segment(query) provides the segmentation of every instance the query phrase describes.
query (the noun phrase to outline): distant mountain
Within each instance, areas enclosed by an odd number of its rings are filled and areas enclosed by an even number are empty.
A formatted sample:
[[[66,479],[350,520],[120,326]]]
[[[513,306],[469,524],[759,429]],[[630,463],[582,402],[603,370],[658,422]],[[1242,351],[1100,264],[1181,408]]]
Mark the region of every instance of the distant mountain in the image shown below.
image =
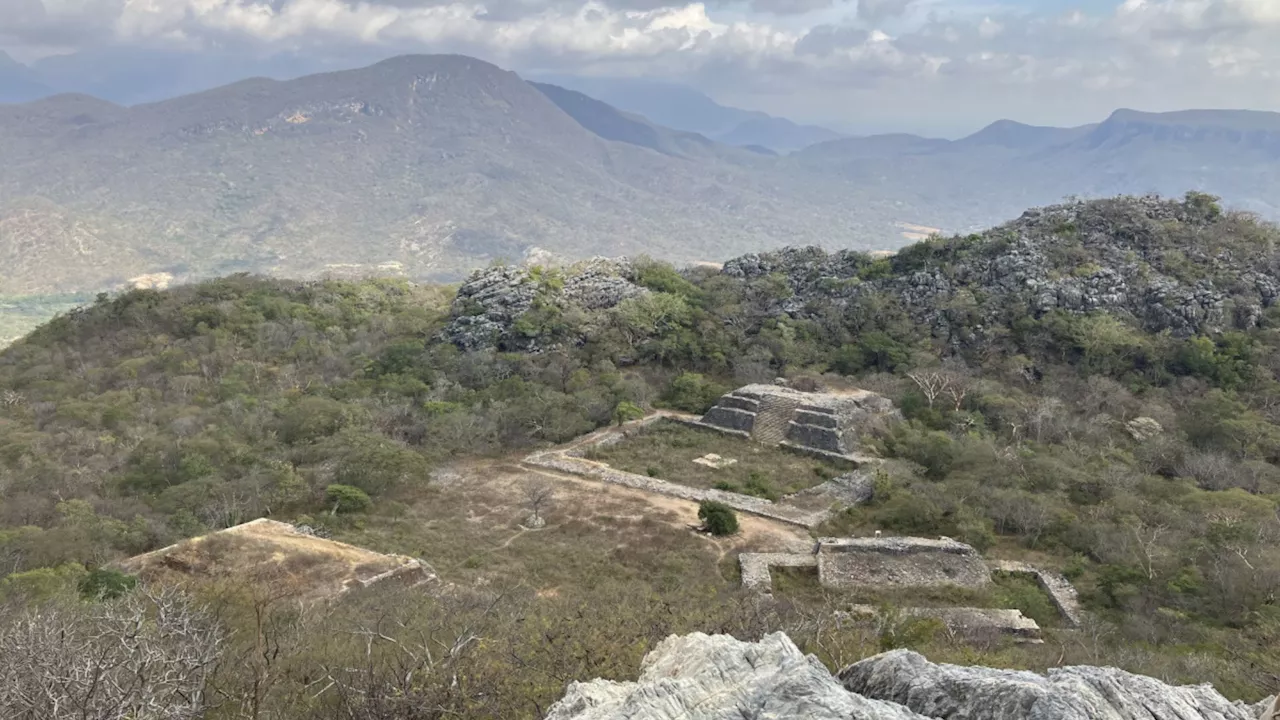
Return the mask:
[[[1036,127],[1000,120],[969,137],[954,141],[895,135],[842,139],[811,146],[785,159],[795,169],[836,175],[864,193],[879,192],[917,210],[918,223],[961,232],[978,228],[1018,214],[1018,208],[1054,203],[1068,196],[1092,197],[1151,193],[1178,196],[1192,189],[1223,196],[1231,206],[1280,220],[1280,113],[1217,110],[1153,113],[1119,110],[1102,123],[1074,128]]]
[[[795,242],[870,246],[889,233],[890,219],[844,201],[844,192],[805,174],[775,173],[778,159],[724,146],[701,137],[662,128],[577,94],[525,83],[515,74],[460,55],[400,57],[358,70],[310,76],[287,82],[256,79],[181,98],[127,108],[79,95],[56,96],[25,105],[0,107],[0,229],[0,293],[46,293],[116,285],[141,276],[184,278],[246,270],[301,276],[356,269],[403,272],[414,277],[454,277],[496,258],[516,259],[534,246],[566,256],[648,253],[691,261]]]
[[[251,79],[192,95],[128,108],[79,93],[0,108],[0,295],[90,292],[133,282],[153,285],[242,270],[305,277],[333,273],[400,273],[413,278],[455,278],[493,259],[519,259],[536,248],[563,257],[651,254],[679,262],[710,260],[787,245],[814,244],[829,248],[892,249],[935,231],[968,232],[1066,197],[1199,190],[1223,196],[1227,204],[1280,219],[1280,114],[1220,111],[1150,114],[1121,110],[1099,124],[1074,129],[1040,128],[1002,121],[959,141],[900,135],[836,139],[780,156],[760,144],[737,148],[692,131],[671,128],[568,88],[525,81],[515,74],[463,56],[406,56],[361,69],[283,80]]]
[[[543,78],[546,82],[581,92],[622,110],[638,114],[659,125],[700,134],[722,143],[738,146],[758,146],[784,152],[842,137],[840,133],[822,127],[803,125],[758,111],[749,111],[721,105],[699,91],[684,85],[637,78],[597,78],[560,75]]]
[[[29,67],[18,62],[4,52],[0,50],[0,103],[21,103],[47,96],[53,92],[51,88],[41,81],[37,73]]]

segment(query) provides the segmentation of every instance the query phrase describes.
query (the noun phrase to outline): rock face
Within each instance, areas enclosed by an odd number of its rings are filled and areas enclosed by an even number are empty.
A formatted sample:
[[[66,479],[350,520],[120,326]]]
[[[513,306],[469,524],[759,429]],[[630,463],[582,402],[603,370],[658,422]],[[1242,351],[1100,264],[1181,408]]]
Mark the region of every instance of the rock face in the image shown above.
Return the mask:
[[[632,282],[633,272],[630,263],[624,259],[595,258],[563,268],[545,268],[538,266],[493,266],[475,272],[459,289],[451,310],[451,320],[443,335],[462,350],[495,349],[532,352],[547,349],[540,344],[548,341],[540,332],[536,337],[522,331],[520,320],[530,318],[531,311],[542,309],[545,313],[560,314],[570,310],[595,311],[612,308],[626,299],[649,292]]]
[[[1208,686],[1173,687],[1154,679],[1104,667],[1070,667],[1051,670],[1048,674],[935,664],[916,653],[901,649],[869,658],[844,669],[836,680],[813,656],[805,656],[783,633],[774,633],[755,643],[697,633],[667,638],[646,657],[638,682],[595,681],[571,684],[564,698],[549,709],[546,720],[925,720],[1258,720],[1253,707],[1228,701]]]
[[[872,700],[846,691],[815,658],[802,654],[785,634],[775,633],[756,643],[742,642],[728,636],[694,635],[669,637],[646,656],[639,681],[622,683],[601,680],[570,684],[565,697],[550,709],[546,720],[741,720],[748,718],[790,718],[810,720],[923,720],[920,716],[896,704]]]
[[[945,719],[1038,720],[1149,720],[1156,717],[1183,720],[1256,720],[1251,707],[1226,700],[1209,685],[1175,687],[1151,678],[1108,667],[1075,666],[1051,669],[1045,676],[1029,672],[935,664],[915,652],[899,650],[868,658],[847,668],[838,674],[846,689],[864,696],[897,703],[925,716]]]
[[[1057,310],[1077,315],[1102,310],[1127,317],[1150,332],[1169,331],[1177,337],[1254,326],[1280,295],[1280,255],[1261,242],[1254,246],[1222,239],[1237,233],[1202,201],[1171,201],[1154,198],[1122,198],[1065,204],[1028,211],[1017,220],[981,234],[941,243],[923,243],[906,248],[880,268],[869,255],[848,251],[829,254],[817,248],[791,248],[771,253],[751,254],[726,262],[721,272],[739,278],[782,276],[794,294],[777,302],[777,311],[807,318],[811,302],[824,297],[840,304],[871,293],[896,297],[916,321],[932,329],[934,335],[960,345],[974,342],[986,328],[1007,324],[1011,311],[1038,317]]]

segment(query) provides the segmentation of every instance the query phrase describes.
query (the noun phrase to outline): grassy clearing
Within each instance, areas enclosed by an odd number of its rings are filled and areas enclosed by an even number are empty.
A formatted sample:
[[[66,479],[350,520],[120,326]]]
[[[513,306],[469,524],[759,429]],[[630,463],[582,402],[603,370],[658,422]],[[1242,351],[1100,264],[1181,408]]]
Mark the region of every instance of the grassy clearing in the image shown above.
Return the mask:
[[[844,590],[825,588],[819,582],[817,568],[775,568],[771,571],[774,593],[803,605],[818,607],[855,604],[897,607],[961,607],[1017,609],[1045,628],[1062,627],[1062,619],[1046,593],[1030,578],[994,572],[992,584],[988,588],[979,590],[957,587],[912,588],[908,589],[878,588],[863,588]]]
[[[846,471],[834,464],[800,455],[786,450],[669,421],[660,421],[639,431],[620,443],[592,450],[588,457],[624,471],[650,476],[692,487],[721,489],[775,500],[785,495],[812,487]],[[713,453],[738,462],[718,469],[694,463],[694,459]]]
[[[386,552],[400,553],[425,559],[446,581],[471,586],[522,584],[540,592],[553,592],[560,587],[612,581],[648,580],[660,587],[697,577],[718,578],[721,552],[740,540],[713,541],[686,529],[696,522],[694,506],[690,506],[689,517],[604,488],[569,482],[557,483],[551,506],[543,511],[546,527],[532,531],[521,526],[531,514],[524,500],[526,486],[540,481],[536,475],[517,469],[489,468],[459,484],[429,487],[403,497],[398,512],[370,516],[350,526],[336,529],[335,539]],[[736,586],[732,577],[718,582],[728,588]]]

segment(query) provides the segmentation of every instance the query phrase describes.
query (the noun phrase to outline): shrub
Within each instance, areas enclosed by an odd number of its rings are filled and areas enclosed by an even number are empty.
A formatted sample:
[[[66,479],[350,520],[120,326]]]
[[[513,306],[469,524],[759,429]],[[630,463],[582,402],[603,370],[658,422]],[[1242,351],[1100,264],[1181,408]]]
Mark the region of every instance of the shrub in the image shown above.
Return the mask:
[[[644,410],[638,405],[632,402],[624,400],[618,403],[613,412],[613,419],[617,425],[622,425],[627,422],[639,419],[644,417]]]
[[[355,512],[367,509],[371,504],[371,498],[362,490],[352,486],[340,484],[332,484],[326,487],[326,497],[332,505],[332,513],[345,512]]]
[[[735,513],[730,507],[722,503],[714,501],[701,501],[699,508],[698,518],[703,521],[703,528],[715,536],[726,536],[736,534],[739,528],[739,524]]]
[[[102,600],[109,600],[117,598],[134,589],[138,583],[138,577],[116,570],[107,568],[97,568],[82,578],[78,584],[79,594],[87,599]]]
[[[664,397],[666,404],[676,409],[698,414],[705,413],[719,398],[727,390],[717,384],[710,381],[700,374],[686,372],[678,376],[673,380]]]

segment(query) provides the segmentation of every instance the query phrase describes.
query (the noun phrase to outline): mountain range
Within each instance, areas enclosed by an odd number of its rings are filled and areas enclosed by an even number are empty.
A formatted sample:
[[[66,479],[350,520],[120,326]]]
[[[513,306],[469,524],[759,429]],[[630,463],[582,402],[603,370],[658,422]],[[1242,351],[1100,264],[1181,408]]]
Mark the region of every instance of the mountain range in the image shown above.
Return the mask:
[[[308,277],[329,272],[398,272],[416,278],[452,279],[495,259],[515,260],[537,248],[568,257],[649,253],[679,261],[717,260],[741,253],[804,243],[833,248],[892,249],[936,230],[961,232],[984,227],[1069,195],[1203,191],[1222,195],[1229,205],[1280,218],[1280,114],[1221,111],[1151,114],[1122,110],[1098,124],[1075,128],[1039,128],[1003,121],[958,141],[899,135],[832,139],[785,155],[725,143],[561,86],[527,82],[514,73],[464,56],[404,56],[363,68],[280,81],[257,78],[178,98],[126,107],[82,94],[57,95],[28,103],[0,105],[0,260],[6,264],[0,296],[82,291],[119,286],[137,278],[186,279],[240,270]]]

